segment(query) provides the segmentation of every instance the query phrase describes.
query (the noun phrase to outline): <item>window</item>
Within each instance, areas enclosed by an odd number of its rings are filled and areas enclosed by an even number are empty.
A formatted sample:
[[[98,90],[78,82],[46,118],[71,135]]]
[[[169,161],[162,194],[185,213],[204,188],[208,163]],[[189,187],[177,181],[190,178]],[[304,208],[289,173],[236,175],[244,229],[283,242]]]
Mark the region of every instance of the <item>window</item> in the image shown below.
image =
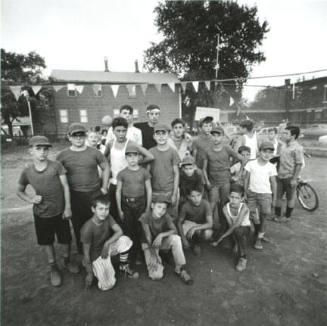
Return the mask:
[[[77,96],[77,92],[76,89],[75,84],[69,84],[67,85],[68,95],[69,97],[73,97]]]
[[[113,112],[114,118],[117,117],[119,117],[120,112],[119,109],[114,109]]]
[[[87,123],[88,121],[88,117],[87,110],[85,109],[81,109],[80,112],[80,122],[83,123]]]
[[[100,84],[94,84],[93,86],[93,90],[96,97],[101,97],[102,95],[102,85]]]
[[[59,110],[60,118],[60,122],[63,123],[68,123],[68,111],[66,110]]]
[[[327,85],[324,85],[324,89],[323,102],[326,103],[327,103]]]
[[[134,109],[133,112],[133,118],[136,120],[138,120],[139,116],[139,111],[136,109]]]

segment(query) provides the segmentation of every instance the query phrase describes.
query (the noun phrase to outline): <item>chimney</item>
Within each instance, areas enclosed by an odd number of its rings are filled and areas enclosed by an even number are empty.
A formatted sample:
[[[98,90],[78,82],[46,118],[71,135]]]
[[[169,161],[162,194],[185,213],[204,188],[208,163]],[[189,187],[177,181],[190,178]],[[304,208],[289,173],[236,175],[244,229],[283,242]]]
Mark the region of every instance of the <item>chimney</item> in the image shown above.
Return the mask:
[[[109,72],[108,63],[108,58],[106,57],[104,57],[105,70],[103,71],[108,72]]]
[[[285,86],[289,86],[291,82],[291,79],[285,79]]]
[[[139,73],[140,72],[139,69],[138,64],[138,60],[135,60],[135,73]]]

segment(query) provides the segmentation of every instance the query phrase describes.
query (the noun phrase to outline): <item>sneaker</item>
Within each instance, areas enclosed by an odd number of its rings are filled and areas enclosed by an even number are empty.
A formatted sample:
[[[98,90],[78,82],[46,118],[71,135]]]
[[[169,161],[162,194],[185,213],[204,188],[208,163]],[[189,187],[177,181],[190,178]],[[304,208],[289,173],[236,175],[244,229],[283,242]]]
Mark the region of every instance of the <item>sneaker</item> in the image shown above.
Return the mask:
[[[180,272],[175,271],[176,275],[180,277],[183,282],[187,285],[192,285],[194,282],[191,276],[185,269],[181,269]]]
[[[261,238],[257,238],[257,239],[254,245],[254,248],[258,250],[263,250],[262,240]]]
[[[192,251],[195,256],[199,256],[201,253],[201,249],[198,245],[194,245],[192,248]]]
[[[137,279],[139,278],[139,274],[140,273],[133,271],[129,265],[130,264],[120,264],[119,266],[119,270],[125,274],[125,276],[127,275],[128,277],[133,279]]]
[[[52,286],[57,287],[61,286],[62,282],[62,278],[59,270],[57,264],[52,264],[51,266],[50,277],[50,281]]]
[[[247,259],[246,258],[242,258],[242,256],[239,260],[237,265],[236,266],[236,270],[241,272],[245,270],[246,268],[247,263]]]
[[[80,270],[79,266],[75,263],[66,258],[64,258],[63,263],[63,267],[69,271],[69,272],[73,274],[77,274],[81,271]]]

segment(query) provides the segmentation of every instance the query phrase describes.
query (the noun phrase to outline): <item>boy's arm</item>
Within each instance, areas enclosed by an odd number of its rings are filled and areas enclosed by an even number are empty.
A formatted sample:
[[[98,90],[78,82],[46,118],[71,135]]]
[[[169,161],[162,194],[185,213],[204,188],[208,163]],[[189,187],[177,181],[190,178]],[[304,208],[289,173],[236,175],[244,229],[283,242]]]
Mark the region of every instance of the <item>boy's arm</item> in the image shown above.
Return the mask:
[[[272,176],[268,179],[270,180],[270,184],[272,193],[272,205],[275,206],[276,202],[277,189],[277,185],[276,178],[275,176]]]
[[[174,185],[172,197],[172,205],[174,205],[176,203],[178,194],[179,178],[179,170],[178,165],[174,165],[173,167],[174,175]]]
[[[203,162],[203,175],[205,183],[209,188],[211,186],[210,182],[208,178],[207,171],[208,160],[205,158]]]
[[[71,201],[69,187],[66,175],[64,173],[63,175],[59,175],[60,181],[63,187],[64,193],[65,204],[64,213],[63,217],[68,219],[71,218],[72,214],[71,207]]]
[[[244,181],[244,200],[247,200],[247,195],[249,183],[250,177],[250,172],[246,170],[246,175]]]
[[[300,175],[300,173],[302,169],[302,165],[304,164],[301,163],[299,163],[295,165],[294,174],[290,181],[290,182],[293,187],[297,185],[297,181]]]
[[[144,235],[146,241],[150,248],[151,246],[152,248],[152,236],[149,225],[145,223],[140,222],[142,223],[141,224]]]
[[[103,171],[101,179],[102,179],[102,184],[101,191],[104,195],[105,194],[108,192],[108,185],[110,173],[110,169],[109,164],[106,158],[105,161],[99,164],[100,167]]]
[[[87,243],[83,243],[83,261],[86,271],[87,274],[85,280],[85,288],[87,289],[92,285],[93,277],[94,277],[93,273],[92,264],[90,256],[90,252],[91,244]]]
[[[240,154],[233,150],[230,146],[226,145],[227,150],[230,156],[232,156],[235,160],[240,161],[243,163],[244,159]]]
[[[149,179],[145,181],[145,186],[147,201],[146,208],[146,212],[150,211],[152,198],[152,191],[151,180]]]
[[[19,198],[31,204],[37,204],[41,203],[42,199],[42,196],[38,195],[36,195],[33,197],[28,196],[25,192],[26,186],[19,183],[18,186],[17,192],[16,193]]]
[[[131,144],[131,143],[136,146],[139,152],[143,157],[142,161],[141,159],[139,163],[140,164],[145,164],[150,162],[154,160],[154,157],[152,153],[148,150],[141,146],[135,142],[131,141],[129,141],[129,144]]]
[[[122,181],[120,180],[117,181],[116,195],[116,199],[118,212],[120,217],[122,221],[124,220],[124,216],[121,205],[121,195],[122,185]]]
[[[170,217],[168,218],[167,219],[167,224],[168,228],[170,229],[164,232],[159,233],[155,239],[154,240],[152,244],[153,247],[159,248],[161,245],[163,238],[170,236],[168,235],[178,234],[175,224],[173,222]]]
[[[182,225],[185,219],[185,211],[184,204],[181,210],[180,214],[177,221],[177,226],[178,232],[181,237],[182,242],[184,246],[184,247],[188,248],[190,246],[186,237],[184,233],[183,227]]]

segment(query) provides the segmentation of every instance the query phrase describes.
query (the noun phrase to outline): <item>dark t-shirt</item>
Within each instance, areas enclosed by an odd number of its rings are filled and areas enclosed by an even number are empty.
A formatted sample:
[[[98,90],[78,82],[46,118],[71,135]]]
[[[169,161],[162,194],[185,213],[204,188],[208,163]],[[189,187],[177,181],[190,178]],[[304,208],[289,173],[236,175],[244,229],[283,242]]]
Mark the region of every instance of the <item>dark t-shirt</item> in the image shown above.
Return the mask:
[[[205,224],[207,221],[206,217],[212,215],[212,211],[209,202],[206,200],[202,199],[202,200],[199,206],[194,206],[191,202],[187,201],[182,207],[179,218],[183,223],[184,220],[188,220],[199,224]]]
[[[63,213],[64,209],[64,194],[63,187],[60,180],[59,176],[65,174],[66,170],[60,162],[55,162],[48,160],[48,164],[45,170],[41,171],[36,171],[34,164],[32,164],[24,169],[21,174],[18,183],[26,187],[29,183],[33,187],[37,195],[42,196],[42,200],[40,204],[34,204],[33,207],[34,214],[40,217],[46,218],[49,217],[53,217]]]
[[[110,214],[109,216],[103,223],[99,225],[95,224],[92,218],[85,222],[81,230],[81,242],[85,244],[89,244],[91,245],[90,249],[90,253],[91,261],[95,260],[100,256],[105,242],[111,237],[112,233],[112,229],[113,225],[117,224],[113,218]]]
[[[63,164],[67,171],[67,176],[68,180],[71,190],[82,192],[87,192],[94,191],[100,189],[101,185],[101,181],[99,177],[98,170],[98,166],[106,161],[104,157],[98,150],[88,147],[84,151],[73,151],[69,148],[62,151],[57,155],[57,160]]]
[[[150,164],[150,171],[152,178],[152,187],[153,191],[158,192],[166,192],[173,191],[174,185],[174,171],[173,167],[178,165],[180,161],[179,155],[176,150],[170,147],[166,151],[161,151],[156,147],[150,149],[150,152],[154,155],[154,160]]]
[[[149,126],[148,122],[144,122],[142,123],[137,123],[136,122],[135,127],[139,128],[142,132],[142,143],[144,148],[149,149],[155,146],[156,146],[156,142],[153,137],[154,133],[154,128]]]
[[[201,169],[202,169],[203,165],[203,161],[205,156],[206,151],[211,147],[213,143],[212,140],[212,136],[210,135],[201,134],[196,138],[195,138],[192,144],[192,150],[197,150],[197,153],[195,158],[197,167]]]
[[[167,214],[163,215],[160,219],[154,219],[152,216],[152,212],[150,211],[151,212],[143,213],[139,219],[140,222],[149,226],[153,241],[156,238],[158,234],[172,230],[176,230],[176,228],[170,215],[166,213]],[[145,239],[142,239],[142,242],[146,242]]]
[[[183,170],[183,167],[180,172],[180,185],[179,183],[180,190],[180,194],[181,196],[186,197],[187,195],[187,191],[191,189],[198,189],[199,186],[204,184],[203,179],[202,171],[198,169],[193,172],[195,173],[191,176],[187,176]]]
[[[128,167],[118,173],[117,180],[122,182],[122,195],[126,197],[140,197],[145,195],[145,182],[150,179],[150,175],[148,171],[145,169],[141,167],[137,170],[131,170]]]

